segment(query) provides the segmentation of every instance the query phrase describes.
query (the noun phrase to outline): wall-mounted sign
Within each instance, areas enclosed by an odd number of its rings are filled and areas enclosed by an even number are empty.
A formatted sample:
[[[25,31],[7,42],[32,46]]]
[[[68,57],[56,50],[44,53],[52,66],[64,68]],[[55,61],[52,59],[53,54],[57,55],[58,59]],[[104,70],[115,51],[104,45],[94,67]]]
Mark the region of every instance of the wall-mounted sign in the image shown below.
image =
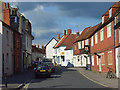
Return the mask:
[[[65,55],[65,52],[61,52],[61,55]]]

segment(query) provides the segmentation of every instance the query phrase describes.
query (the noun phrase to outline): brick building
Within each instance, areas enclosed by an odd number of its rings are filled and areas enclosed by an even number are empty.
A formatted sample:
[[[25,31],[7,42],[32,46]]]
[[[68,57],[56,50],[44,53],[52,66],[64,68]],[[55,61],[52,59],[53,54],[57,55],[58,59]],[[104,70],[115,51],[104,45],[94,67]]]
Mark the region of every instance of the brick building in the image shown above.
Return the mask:
[[[92,34],[101,23],[92,27],[88,27],[84,29],[81,33],[81,35],[80,33],[76,39],[75,38],[73,49],[73,53],[74,57],[73,55],[74,62],[74,66],[77,67],[89,67],[90,70],[90,63],[91,65],[90,60],[90,45],[91,41],[90,43],[90,38]]]
[[[91,50],[90,48],[91,56],[91,66],[92,70],[102,72],[107,72],[108,70],[108,68],[106,67],[108,67],[112,68],[115,73],[115,66],[116,68],[115,64],[116,66],[115,61],[115,54],[114,39],[115,35],[114,37],[114,24],[113,17],[116,11],[116,9],[117,11],[120,3],[118,2],[116,2],[103,14],[102,19],[102,23],[96,30],[93,34],[91,38],[91,44],[90,46]]]
[[[16,73],[20,72],[21,66],[21,34],[18,32],[17,31],[14,27],[13,29],[13,33],[14,31],[13,38],[13,42],[12,42],[14,46],[13,51],[14,51],[13,56],[14,56],[13,61],[13,68],[14,66],[13,70],[14,68],[14,73]],[[15,21],[16,16],[13,21],[13,19],[11,19],[10,8],[9,3],[4,3],[3,13],[4,21],[8,26],[12,28],[11,25],[13,22],[16,23],[16,19]]]

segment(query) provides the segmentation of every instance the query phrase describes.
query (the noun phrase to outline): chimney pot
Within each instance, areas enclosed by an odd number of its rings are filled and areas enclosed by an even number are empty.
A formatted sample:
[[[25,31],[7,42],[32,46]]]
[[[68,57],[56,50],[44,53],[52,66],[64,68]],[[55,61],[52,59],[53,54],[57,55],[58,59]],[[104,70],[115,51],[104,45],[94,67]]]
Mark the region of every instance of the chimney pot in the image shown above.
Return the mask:
[[[7,3],[7,8],[9,8],[9,3]]]
[[[4,8],[6,8],[6,3],[4,3]]]
[[[58,40],[60,40],[60,34],[58,34]]]
[[[66,34],[66,30],[64,30],[64,37]]]
[[[44,47],[42,44],[41,48],[43,49]]]
[[[39,45],[38,43],[38,47],[39,49]]]
[[[76,34],[78,35],[76,36],[79,36],[79,32],[78,29]]]

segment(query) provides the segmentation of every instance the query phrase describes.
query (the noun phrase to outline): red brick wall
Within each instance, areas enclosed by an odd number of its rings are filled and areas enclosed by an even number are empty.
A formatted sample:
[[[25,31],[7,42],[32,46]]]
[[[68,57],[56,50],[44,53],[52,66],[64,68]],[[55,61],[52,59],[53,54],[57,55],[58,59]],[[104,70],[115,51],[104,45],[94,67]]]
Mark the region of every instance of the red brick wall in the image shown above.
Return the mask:
[[[114,28],[114,24],[112,21],[111,26],[111,37],[109,38],[107,38],[107,26],[104,27],[104,37],[103,41],[100,41],[100,31],[96,32],[98,33],[98,42],[99,43],[95,44],[95,36],[94,34],[93,39],[94,43],[92,47],[90,44],[91,50],[91,56],[94,55],[95,57],[94,56],[94,61],[95,65],[93,67],[92,65],[92,70],[97,71],[98,71],[98,69],[96,55],[93,54],[96,52],[101,51],[101,53],[104,53],[105,63],[105,64],[106,65],[102,66],[102,70],[103,72],[107,72],[108,71],[107,67],[109,67],[113,68],[114,71],[115,69],[115,60],[114,51],[115,53],[114,48],[114,30],[113,26]],[[112,51],[112,65],[108,65],[108,54],[107,56],[108,52],[108,51]]]
[[[14,58],[15,62],[15,68],[14,66],[15,73],[16,73],[20,72],[21,68],[21,38],[19,33],[15,32],[14,33],[14,46],[15,44],[14,49],[14,56],[15,60]],[[17,69],[17,57],[19,57],[19,67]],[[18,42],[19,40],[18,49],[17,47],[17,38],[19,38],[19,39]]]
[[[119,44],[119,29],[117,29],[115,30],[116,34],[115,41],[116,39],[116,45],[114,46],[118,46]]]
[[[73,55],[75,55],[79,54],[78,42],[74,44],[73,47]],[[74,45],[76,45],[76,49],[75,51]]]

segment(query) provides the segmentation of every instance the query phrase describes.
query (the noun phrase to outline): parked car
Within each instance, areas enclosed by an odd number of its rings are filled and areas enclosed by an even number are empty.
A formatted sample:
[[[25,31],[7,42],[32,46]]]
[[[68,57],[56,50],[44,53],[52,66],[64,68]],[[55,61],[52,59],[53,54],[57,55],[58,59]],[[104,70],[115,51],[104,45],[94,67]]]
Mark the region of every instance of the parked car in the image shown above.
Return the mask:
[[[52,73],[56,72],[55,71],[55,65],[51,62],[41,62],[44,64],[48,65],[50,68]]]
[[[49,66],[44,64],[41,64],[39,65],[35,68],[34,69],[35,78],[40,77],[47,77],[45,76],[50,77],[51,75],[51,70]]]

